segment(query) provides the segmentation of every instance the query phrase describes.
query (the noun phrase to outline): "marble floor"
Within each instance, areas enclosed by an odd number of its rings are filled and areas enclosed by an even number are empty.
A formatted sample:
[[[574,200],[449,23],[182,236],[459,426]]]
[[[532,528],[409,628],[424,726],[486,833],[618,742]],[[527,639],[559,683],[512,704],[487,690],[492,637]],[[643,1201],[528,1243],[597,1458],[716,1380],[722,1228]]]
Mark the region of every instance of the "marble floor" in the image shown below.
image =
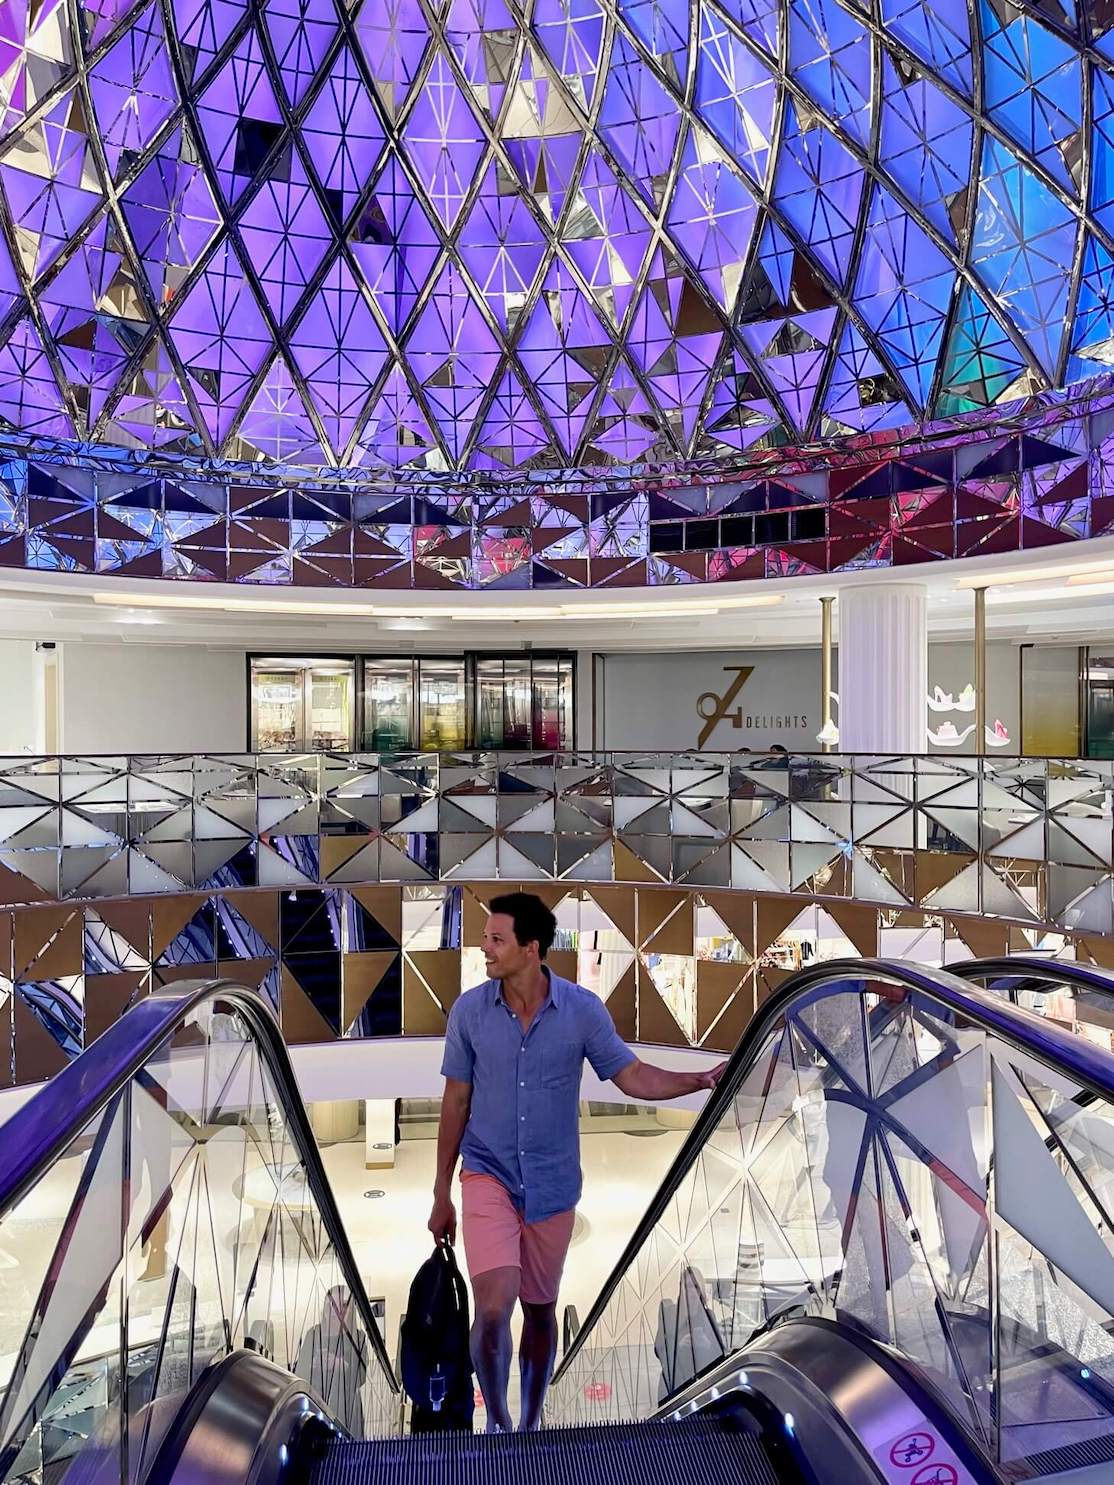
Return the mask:
[[[323,1151],[325,1164],[369,1295],[386,1300],[386,1338],[390,1356],[395,1355],[399,1322],[414,1272],[433,1249],[426,1227],[430,1211],[435,1163],[434,1139],[404,1139],[398,1147],[394,1169],[365,1170],[363,1138],[328,1146]],[[640,1127],[635,1133],[611,1129],[582,1134],[584,1190],[560,1296],[559,1313],[570,1303],[584,1319],[684,1140],[684,1132],[662,1129],[649,1132]]]

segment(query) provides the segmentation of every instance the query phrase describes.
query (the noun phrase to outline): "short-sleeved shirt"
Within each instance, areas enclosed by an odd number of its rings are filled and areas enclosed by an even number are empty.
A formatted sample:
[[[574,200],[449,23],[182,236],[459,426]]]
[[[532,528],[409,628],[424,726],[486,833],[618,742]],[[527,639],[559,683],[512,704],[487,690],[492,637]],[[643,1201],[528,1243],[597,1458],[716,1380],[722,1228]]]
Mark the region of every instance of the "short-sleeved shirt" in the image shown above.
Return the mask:
[[[463,1170],[493,1176],[504,1185],[530,1224],[576,1207],[582,1188],[579,1141],[579,1102],[583,1064],[586,1059],[601,1080],[610,1080],[636,1058],[619,1036],[605,1005],[595,994],[546,970],[550,990],[526,1032],[503,996],[501,981],[490,980],[462,994],[449,1013],[441,1074],[472,1085],[470,1113],[460,1149]]]

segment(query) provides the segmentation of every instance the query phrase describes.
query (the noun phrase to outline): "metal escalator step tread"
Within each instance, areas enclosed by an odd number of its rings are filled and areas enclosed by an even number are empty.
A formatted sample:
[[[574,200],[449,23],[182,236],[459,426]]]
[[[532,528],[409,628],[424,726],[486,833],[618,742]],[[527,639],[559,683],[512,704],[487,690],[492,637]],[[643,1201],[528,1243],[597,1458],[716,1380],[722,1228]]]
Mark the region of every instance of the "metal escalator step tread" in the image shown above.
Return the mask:
[[[533,1485],[639,1485],[643,1483],[699,1481],[701,1485],[777,1485],[778,1477],[760,1440],[728,1423],[694,1420],[670,1424],[604,1425],[588,1428],[550,1429],[527,1435],[426,1434],[398,1440],[337,1443],[313,1468],[308,1485],[520,1485],[524,1480]]]

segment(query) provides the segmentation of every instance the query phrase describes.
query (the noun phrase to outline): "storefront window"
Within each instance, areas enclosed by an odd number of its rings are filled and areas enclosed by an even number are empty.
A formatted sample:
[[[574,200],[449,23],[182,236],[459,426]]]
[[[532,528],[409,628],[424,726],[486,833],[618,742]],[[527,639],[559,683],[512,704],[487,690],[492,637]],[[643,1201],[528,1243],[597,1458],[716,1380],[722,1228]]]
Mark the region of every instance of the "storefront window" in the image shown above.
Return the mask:
[[[314,667],[308,674],[307,751],[351,752],[353,745],[353,717],[354,665],[350,663],[342,666]]]
[[[419,661],[419,746],[424,751],[457,751],[467,748],[467,714],[464,659],[447,659],[422,657]]]
[[[1021,690],[1023,727],[1022,752],[1024,756],[1047,757],[1079,757],[1081,741],[1080,670],[1080,649],[1076,646],[1043,646],[1027,645],[1021,649]]]
[[[381,659],[365,658],[364,663],[364,748],[370,751],[381,752],[407,751],[413,747],[414,663],[411,659]]]
[[[1088,659],[1086,679],[1086,730],[1087,756],[1098,759],[1114,759],[1114,655],[1098,656],[1092,652]]]
[[[371,656],[342,659],[304,659],[300,657],[260,657],[251,659],[251,747],[258,751],[293,752],[326,751],[347,752],[357,747],[370,752],[461,751],[469,748],[554,751],[573,747],[573,656],[519,653],[507,655],[393,657]]]
[[[255,722],[253,747],[262,752],[298,752],[303,708],[303,678],[300,672],[271,670],[257,671],[253,669],[252,682]]]
[[[503,746],[504,726],[504,663],[502,657],[478,657],[475,663],[476,715],[475,746],[484,749],[495,749]]]
[[[573,728],[573,679],[572,658],[567,656],[535,657],[533,664],[533,747],[555,751],[572,746]]]
[[[350,751],[354,745],[353,712],[355,661],[266,660],[252,661],[251,673],[252,747],[261,752]]]

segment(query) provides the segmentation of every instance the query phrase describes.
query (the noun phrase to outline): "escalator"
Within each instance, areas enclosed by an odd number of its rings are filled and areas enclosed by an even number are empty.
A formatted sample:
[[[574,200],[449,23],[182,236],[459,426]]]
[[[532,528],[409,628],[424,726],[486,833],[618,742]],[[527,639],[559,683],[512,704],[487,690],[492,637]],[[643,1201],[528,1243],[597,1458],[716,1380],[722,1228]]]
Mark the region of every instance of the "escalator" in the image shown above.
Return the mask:
[[[0,1482],[59,1485],[191,1485],[195,1481],[352,1485],[699,1480],[747,1485],[982,1485],[986,1482],[1114,1480],[1114,1056],[1084,1035],[1028,1008],[1065,994],[1077,967],[1015,961],[966,967],[968,976],[877,960],[810,965],[764,1001],[646,1213],[630,1212],[633,1237],[582,1325],[566,1315],[566,1344],[537,1435],[406,1435],[404,1405],[368,1293],[375,1252],[360,1271],[336,1207],[272,1009],[259,995],[223,981],[185,985],[141,1002],[0,1127],[7,1161],[0,1188]],[[1077,991],[1114,1010],[1114,985],[1099,971],[1081,970]]]

